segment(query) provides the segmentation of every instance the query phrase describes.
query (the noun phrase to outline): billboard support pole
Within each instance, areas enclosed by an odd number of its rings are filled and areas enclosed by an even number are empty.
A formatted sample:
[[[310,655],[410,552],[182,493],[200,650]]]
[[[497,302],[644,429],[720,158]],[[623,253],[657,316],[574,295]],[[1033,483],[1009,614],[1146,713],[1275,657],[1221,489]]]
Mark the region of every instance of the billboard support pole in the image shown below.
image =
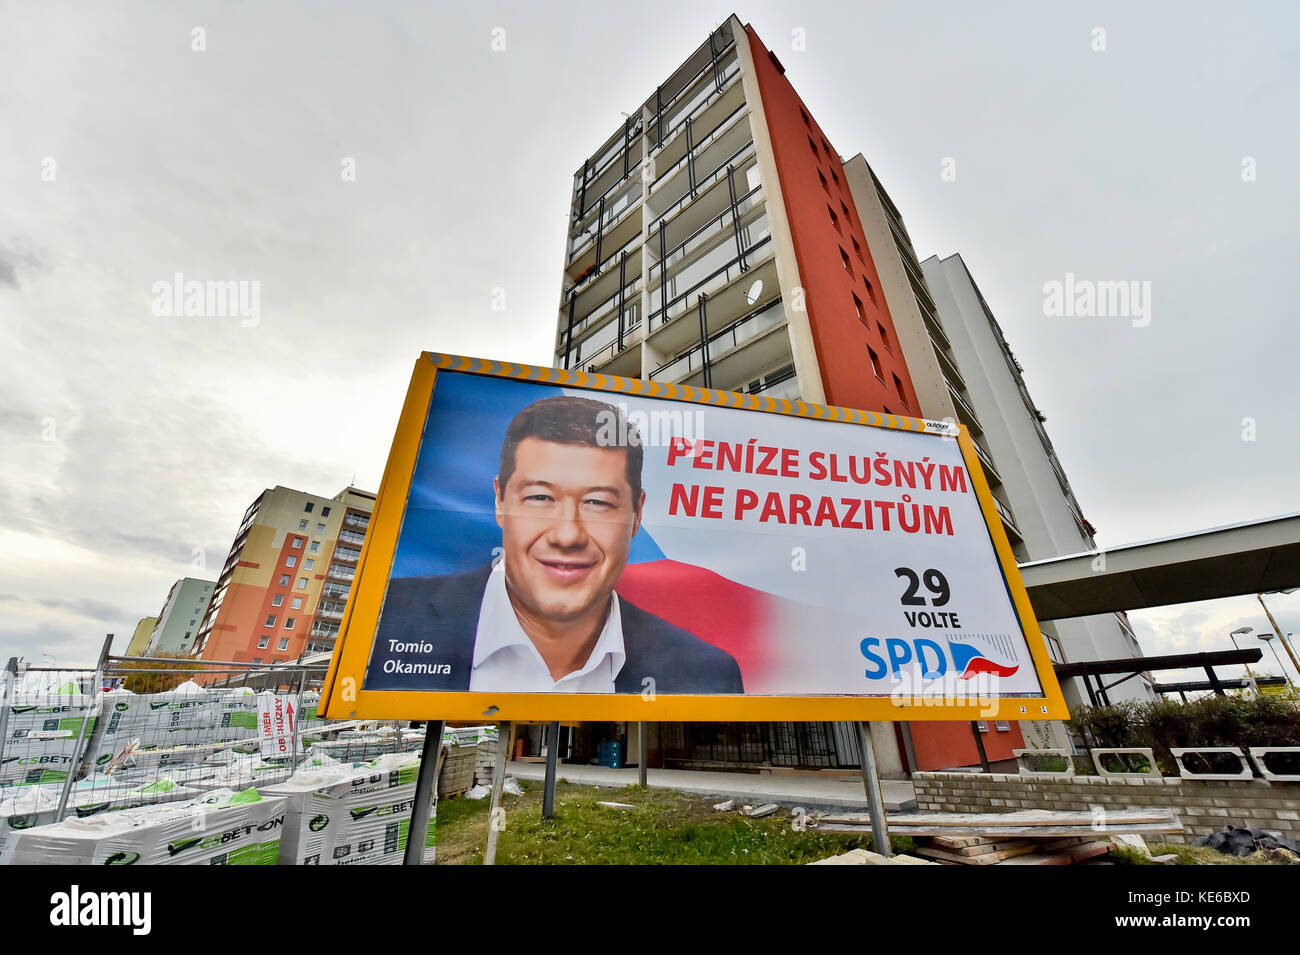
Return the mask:
[[[501,798],[505,775],[505,767],[510,743],[511,725],[510,721],[504,721],[499,724],[499,747],[493,771],[493,779],[490,806],[487,844],[483,865],[495,865],[496,850],[500,830],[504,828],[504,813],[499,812]]]
[[[403,860],[403,865],[421,865],[434,793],[436,786],[445,721],[430,721],[425,724],[425,736],[417,779],[416,790]]]
[[[0,759],[4,752],[9,714],[13,705],[16,687],[18,661],[18,657],[11,657],[5,667],[3,673],[3,685],[0,689],[0,729]]]
[[[549,819],[553,817],[554,809],[560,730],[560,725],[559,721],[552,721],[547,728],[547,750],[543,802],[542,818]]]
[[[647,766],[648,748],[646,733],[648,723],[641,721],[637,723],[638,731],[638,781],[640,786],[644,788],[648,786],[648,770]]]
[[[870,816],[874,851],[889,858],[893,854],[888,834],[888,828],[869,722],[857,721],[855,723],[861,756],[862,769]]]

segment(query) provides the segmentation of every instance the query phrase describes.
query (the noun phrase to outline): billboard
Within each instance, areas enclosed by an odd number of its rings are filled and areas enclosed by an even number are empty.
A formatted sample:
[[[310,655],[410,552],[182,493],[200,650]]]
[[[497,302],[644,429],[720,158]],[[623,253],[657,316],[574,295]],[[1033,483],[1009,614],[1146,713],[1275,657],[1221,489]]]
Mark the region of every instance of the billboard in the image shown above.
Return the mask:
[[[952,424],[693,387],[424,353],[416,365],[322,697],[330,718],[649,720],[1062,719],[1067,711],[970,436]]]

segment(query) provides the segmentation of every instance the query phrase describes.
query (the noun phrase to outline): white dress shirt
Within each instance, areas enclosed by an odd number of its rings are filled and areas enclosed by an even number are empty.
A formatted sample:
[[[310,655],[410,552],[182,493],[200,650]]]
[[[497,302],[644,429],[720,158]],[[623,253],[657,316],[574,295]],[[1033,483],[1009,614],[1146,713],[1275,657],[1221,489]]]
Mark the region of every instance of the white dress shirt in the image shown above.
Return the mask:
[[[473,667],[469,687],[470,691],[508,692],[530,692],[613,693],[615,679],[624,665],[626,657],[618,595],[611,594],[611,605],[603,628],[585,665],[557,681],[553,680],[549,669],[538,650],[521,626],[510,601],[505,582],[504,561],[500,561],[490,574],[481,605],[473,654]]]

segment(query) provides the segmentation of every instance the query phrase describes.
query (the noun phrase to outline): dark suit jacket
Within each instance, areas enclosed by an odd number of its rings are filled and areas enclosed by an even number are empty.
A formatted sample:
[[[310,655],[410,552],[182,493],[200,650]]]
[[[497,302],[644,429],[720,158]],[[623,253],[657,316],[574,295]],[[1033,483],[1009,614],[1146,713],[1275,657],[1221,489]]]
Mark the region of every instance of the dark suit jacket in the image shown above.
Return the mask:
[[[480,608],[492,568],[490,564],[468,572],[443,576],[398,578],[390,582],[376,636],[365,688],[370,689],[416,689],[468,691]],[[744,692],[739,668],[733,656],[676,626],[641,609],[619,597],[626,660],[615,680],[616,693],[642,693],[644,677],[653,677],[655,694],[738,694]],[[384,673],[384,661],[398,657],[404,660],[449,664],[450,673]],[[388,641],[433,643],[434,652],[392,654]]]

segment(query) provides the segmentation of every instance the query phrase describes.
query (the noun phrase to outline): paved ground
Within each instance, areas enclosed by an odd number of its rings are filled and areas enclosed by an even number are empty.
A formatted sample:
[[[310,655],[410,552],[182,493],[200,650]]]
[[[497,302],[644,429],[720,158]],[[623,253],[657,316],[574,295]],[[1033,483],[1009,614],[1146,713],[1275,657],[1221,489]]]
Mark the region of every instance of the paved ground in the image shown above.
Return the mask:
[[[866,810],[867,804],[861,776],[775,773],[761,774],[649,769],[648,782],[651,787],[710,796],[741,799],[750,803],[773,802],[784,805],[814,808]],[[621,787],[638,783],[638,769],[613,769],[591,765],[560,764],[557,776],[572,783],[601,786]],[[888,812],[914,811],[916,807],[914,787],[910,781],[882,780],[881,784]],[[509,774],[524,780],[543,780],[546,767],[541,763],[511,761],[508,765]]]

